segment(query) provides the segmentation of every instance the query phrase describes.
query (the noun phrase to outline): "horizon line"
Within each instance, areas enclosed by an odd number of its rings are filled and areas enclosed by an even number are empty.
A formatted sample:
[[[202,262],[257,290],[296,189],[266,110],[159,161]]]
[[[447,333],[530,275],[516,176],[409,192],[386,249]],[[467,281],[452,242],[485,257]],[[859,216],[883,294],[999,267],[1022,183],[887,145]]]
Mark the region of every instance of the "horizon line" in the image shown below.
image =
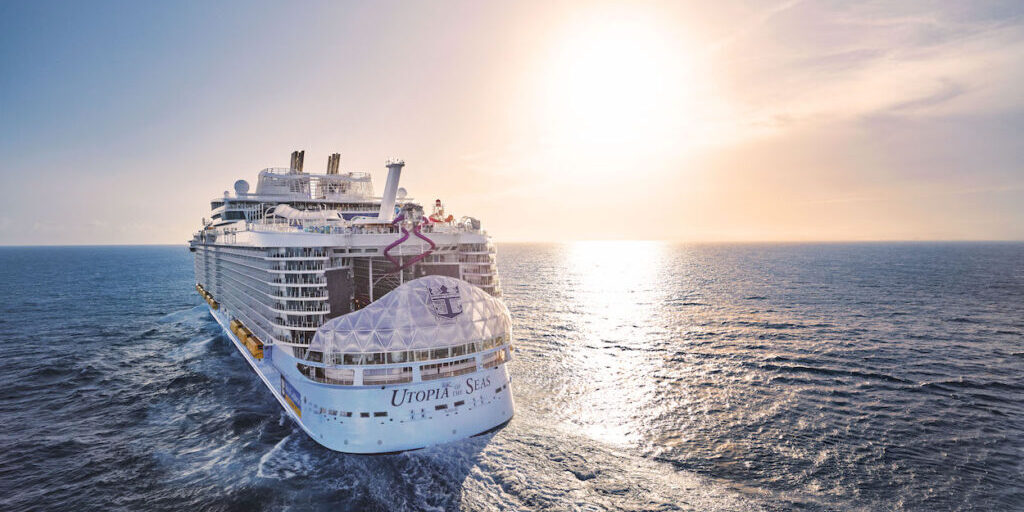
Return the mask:
[[[558,241],[548,240],[496,240],[496,244],[561,244],[607,242],[630,242],[645,243],[656,242],[674,244],[710,245],[714,244],[745,245],[778,244],[877,244],[892,243],[896,244],[933,243],[1024,243],[1024,239],[869,239],[775,240],[684,240],[662,239],[583,239]],[[93,247],[188,247],[188,243],[105,243],[83,244],[8,244],[0,243],[0,248],[30,248]]]

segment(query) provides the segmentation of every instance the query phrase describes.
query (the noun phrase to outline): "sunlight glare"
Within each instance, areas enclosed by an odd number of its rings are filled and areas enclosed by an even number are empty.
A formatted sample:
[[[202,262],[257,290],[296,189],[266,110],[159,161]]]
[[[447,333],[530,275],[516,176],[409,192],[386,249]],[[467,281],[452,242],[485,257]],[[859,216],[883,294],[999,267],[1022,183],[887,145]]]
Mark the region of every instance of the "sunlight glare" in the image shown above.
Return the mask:
[[[552,56],[543,89],[544,128],[550,141],[584,150],[597,145],[614,145],[631,152],[648,145],[667,142],[680,124],[687,102],[692,101],[686,78],[690,65],[677,42],[653,14],[626,11],[605,13],[583,19],[567,29]]]
[[[636,434],[643,430],[640,424],[646,413],[655,407],[649,403],[649,389],[636,383],[651,381],[650,374],[659,370],[662,363],[653,346],[657,338],[652,331],[657,323],[653,318],[664,296],[665,289],[658,284],[667,264],[667,246],[662,242],[639,241],[589,241],[570,244],[566,256],[572,267],[569,277],[573,293],[572,303],[580,305],[585,314],[582,321],[575,326],[579,336],[571,353],[575,363],[570,366],[580,372],[581,377],[576,386],[591,392],[581,394],[577,408],[564,411],[570,416],[570,429],[584,433],[594,439],[613,444],[626,445],[636,442]]]

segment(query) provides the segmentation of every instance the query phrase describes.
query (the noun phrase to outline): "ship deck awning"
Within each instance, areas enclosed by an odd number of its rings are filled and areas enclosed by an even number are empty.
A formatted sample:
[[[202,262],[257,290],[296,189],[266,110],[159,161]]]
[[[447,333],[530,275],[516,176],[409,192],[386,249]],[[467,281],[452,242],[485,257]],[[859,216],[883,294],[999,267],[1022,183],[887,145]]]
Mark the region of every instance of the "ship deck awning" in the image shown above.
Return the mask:
[[[468,282],[445,276],[431,275],[407,282],[361,310],[330,320],[318,329],[310,346],[311,351],[327,354],[342,354],[409,351],[445,347],[481,341],[508,335],[511,329],[511,321],[507,307],[498,299]]]
[[[272,215],[290,220],[311,221],[328,221],[332,220],[339,221],[343,221],[343,219],[337,210],[300,210],[286,204],[280,204],[275,206],[271,214]]]

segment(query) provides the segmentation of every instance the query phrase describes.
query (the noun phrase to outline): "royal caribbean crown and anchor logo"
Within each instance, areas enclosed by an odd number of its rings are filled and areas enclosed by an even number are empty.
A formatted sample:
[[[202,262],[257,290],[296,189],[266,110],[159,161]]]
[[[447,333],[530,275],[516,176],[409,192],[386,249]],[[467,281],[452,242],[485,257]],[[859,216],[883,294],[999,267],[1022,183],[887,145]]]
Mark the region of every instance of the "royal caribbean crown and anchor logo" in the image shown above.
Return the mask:
[[[442,285],[436,289],[428,287],[428,304],[433,314],[439,317],[449,319],[453,319],[463,312],[462,304],[458,286],[449,289],[446,285]]]

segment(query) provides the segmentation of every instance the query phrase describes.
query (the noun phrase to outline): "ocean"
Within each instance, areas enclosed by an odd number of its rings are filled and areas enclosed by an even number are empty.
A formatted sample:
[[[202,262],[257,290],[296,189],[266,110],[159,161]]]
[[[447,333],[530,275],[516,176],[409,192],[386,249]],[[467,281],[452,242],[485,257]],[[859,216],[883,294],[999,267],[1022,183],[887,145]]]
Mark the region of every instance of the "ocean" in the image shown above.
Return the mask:
[[[509,366],[517,411],[509,426],[491,435],[410,453],[382,456],[351,456],[325,450],[294,426],[212,319],[193,288],[192,257],[185,247],[58,247],[0,248],[0,341],[4,362],[0,370],[0,510],[773,510],[1024,510],[1024,243],[676,244],[649,242],[586,242],[560,245],[498,244],[499,266],[518,348]]]

